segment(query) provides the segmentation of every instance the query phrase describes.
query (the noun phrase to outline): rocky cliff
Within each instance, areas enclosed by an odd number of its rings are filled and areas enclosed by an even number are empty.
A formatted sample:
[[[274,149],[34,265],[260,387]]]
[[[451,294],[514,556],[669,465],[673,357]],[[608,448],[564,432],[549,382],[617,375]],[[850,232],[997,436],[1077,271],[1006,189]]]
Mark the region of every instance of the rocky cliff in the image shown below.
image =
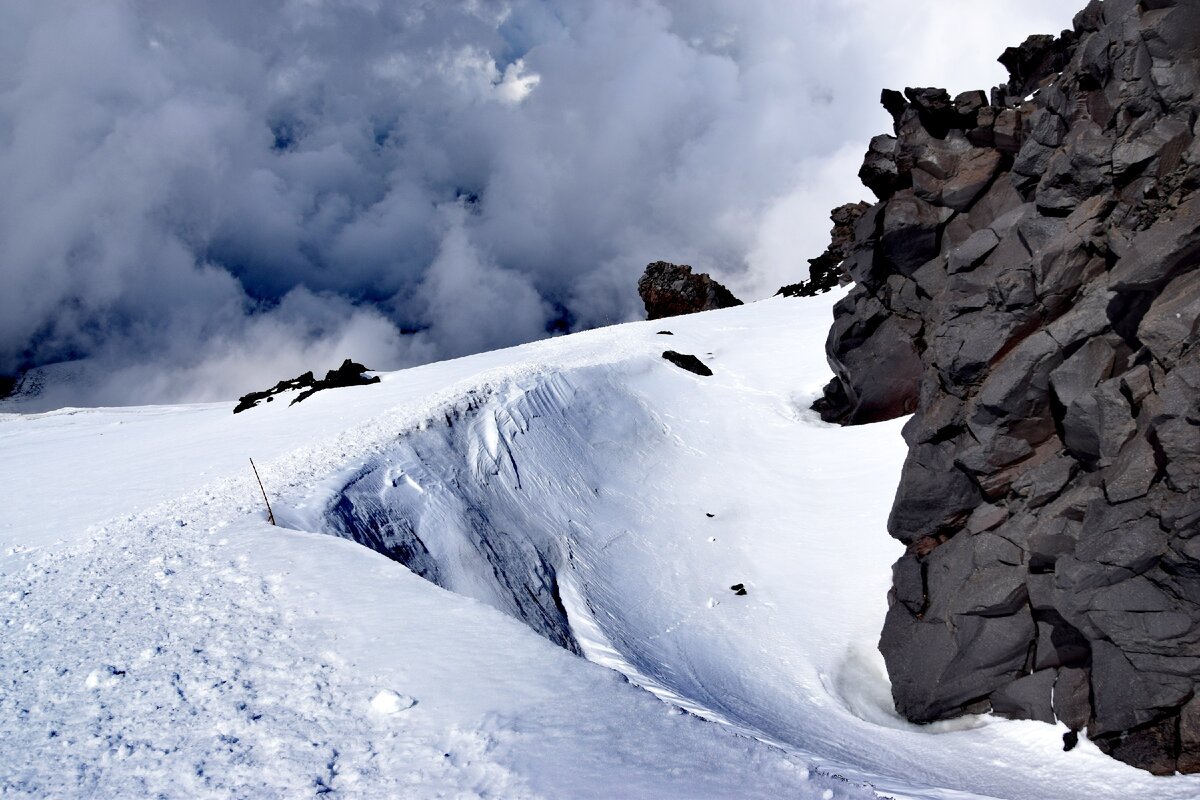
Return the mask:
[[[1200,3],[1190,0],[1094,0],[1059,37],[1036,36],[1002,54],[1011,80],[987,94],[923,88],[883,94],[896,134],[872,139],[860,176],[880,200],[857,221],[852,251],[843,265],[857,286],[836,308],[827,353],[837,376],[816,406],[825,418],[854,425],[915,412],[903,431],[909,450],[888,528],[908,549],[898,563],[881,642],[898,710],[913,721],[931,721],[986,709],[1008,716],[1061,722],[1087,735],[1114,757],[1155,772],[1200,771],[1200,191]]]

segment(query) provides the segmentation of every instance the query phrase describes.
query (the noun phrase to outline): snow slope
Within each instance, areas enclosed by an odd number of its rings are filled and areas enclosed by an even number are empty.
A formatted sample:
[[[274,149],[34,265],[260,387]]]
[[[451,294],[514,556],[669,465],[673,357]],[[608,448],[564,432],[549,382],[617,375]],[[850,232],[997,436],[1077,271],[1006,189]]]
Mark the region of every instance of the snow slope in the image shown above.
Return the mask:
[[[0,793],[18,796],[304,796],[332,791],[348,797],[1200,797],[1196,778],[1157,779],[1106,758],[1089,744],[1061,753],[1061,728],[985,717],[921,729],[895,717],[876,644],[898,544],[886,536],[885,521],[904,453],[898,422],[848,429],[825,426],[805,409],[827,377],[822,351],[831,299],[778,300],[685,318],[625,325],[385,375],[381,384],[320,393],[297,407],[277,402],[234,416],[229,404],[0,415]],[[665,348],[698,354],[716,373],[701,379],[659,358]],[[247,459],[256,460],[282,527],[269,527]],[[347,537],[391,553],[449,592]]]

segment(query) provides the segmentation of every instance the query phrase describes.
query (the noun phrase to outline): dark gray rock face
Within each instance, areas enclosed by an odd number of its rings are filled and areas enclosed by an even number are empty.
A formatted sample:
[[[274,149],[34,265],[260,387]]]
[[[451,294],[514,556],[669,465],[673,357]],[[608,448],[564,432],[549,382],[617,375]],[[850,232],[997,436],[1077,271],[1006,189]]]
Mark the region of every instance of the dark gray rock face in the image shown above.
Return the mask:
[[[988,708],[1007,716],[1064,722],[1118,759],[1158,773],[1200,771],[1200,189],[1200,3],[1184,0],[1093,0],[1061,37],[1033,37],[1002,56],[1012,79],[985,97],[925,88],[883,93],[896,135],[873,139],[860,175],[881,201],[861,216],[845,264],[857,287],[837,305],[826,348],[836,377],[816,406],[826,420],[861,424],[915,412],[903,431],[909,450],[888,528],[908,549],[897,563],[881,645],[899,711],[921,723]]]
[[[782,287],[776,294],[791,297],[809,297],[828,291],[842,283],[847,276],[841,269],[842,264],[848,255],[854,242],[854,231],[856,223],[870,206],[864,202],[844,204],[832,210],[830,217],[834,224],[831,233],[831,241],[824,252],[816,258],[809,260],[809,280]]]
[[[638,290],[646,309],[647,319],[651,320],[741,305],[742,301],[736,298],[728,289],[705,273],[693,274],[691,267],[660,261],[649,264],[638,283]]]

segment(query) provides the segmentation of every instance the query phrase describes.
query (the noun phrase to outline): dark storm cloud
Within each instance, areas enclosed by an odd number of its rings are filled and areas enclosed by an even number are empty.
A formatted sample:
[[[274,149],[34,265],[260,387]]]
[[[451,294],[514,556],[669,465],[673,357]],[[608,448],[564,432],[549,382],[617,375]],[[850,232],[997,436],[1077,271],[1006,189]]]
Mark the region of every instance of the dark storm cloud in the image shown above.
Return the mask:
[[[638,317],[635,281],[646,261],[667,257],[713,271],[751,299],[795,278],[825,243],[828,207],[863,195],[853,176],[866,139],[889,123],[874,101],[880,87],[955,82],[954,89],[991,85],[1003,77],[994,55],[1026,34],[1068,25],[1075,2],[752,2],[616,0],[609,2],[309,0],[9,1],[0,37],[0,371],[87,357],[45,402],[108,403],[216,399],[350,356],[382,369],[534,340],[565,320],[582,327]]]

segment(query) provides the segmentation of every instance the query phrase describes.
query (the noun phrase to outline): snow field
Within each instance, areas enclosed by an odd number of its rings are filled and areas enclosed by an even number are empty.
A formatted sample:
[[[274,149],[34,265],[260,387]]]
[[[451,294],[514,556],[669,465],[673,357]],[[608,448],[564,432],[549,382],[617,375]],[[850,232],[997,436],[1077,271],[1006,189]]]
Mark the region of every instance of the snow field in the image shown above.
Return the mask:
[[[332,537],[283,532],[253,520],[196,531],[170,523],[115,530],[61,552],[44,551],[5,559],[0,652],[5,678],[0,696],[0,784],[4,794],[34,796],[299,797],[332,790],[351,797],[604,797],[611,785],[624,785],[623,796],[720,796],[753,779],[765,795],[809,787],[791,758],[687,716],[680,717],[608,672],[568,655],[498,613],[433,587],[392,562]],[[711,762],[736,765],[710,775]]]
[[[360,547],[325,536],[289,532],[264,525],[256,485],[239,463],[244,453],[305,445],[259,467],[274,496],[315,483],[458,401],[465,386],[428,392],[410,388],[424,402],[396,409],[396,397],[358,404],[358,425],[345,423],[346,405],[256,428],[228,423],[228,405],[170,409],[74,411],[4,419],[6,474],[34,489],[7,497],[7,547],[0,565],[3,689],[0,701],[0,786],[5,795],[49,796],[294,797],[334,790],[352,797],[608,797],[616,786],[623,797],[726,796],[732,794],[818,796],[824,781],[850,797],[871,796],[843,782],[811,775],[794,758],[670,709],[605,670],[564,653],[504,616],[439,589]],[[381,715],[371,702],[388,692],[412,694],[414,707]],[[505,377],[555,369],[552,364],[500,369]],[[312,423],[343,432],[314,445]],[[193,476],[224,473],[196,489]],[[465,383],[486,388],[489,376],[472,375]],[[66,478],[81,490],[60,499]],[[42,435],[60,446],[37,447]],[[118,507],[134,511],[105,519]]]
[[[826,427],[804,409],[828,376],[820,353],[829,315],[829,297],[813,301],[774,300],[693,317],[617,327],[387,375],[380,385],[321,393],[292,409],[278,402],[233,417],[230,404],[0,415],[0,794],[15,796],[303,797],[330,791],[348,797],[630,797],[1195,798],[1196,778],[1157,779],[1105,758],[1088,744],[1062,754],[1061,729],[984,717],[920,729],[895,717],[876,643],[897,548],[883,527],[903,452],[896,423],[850,429]],[[354,542],[327,535],[329,506],[357,479],[373,475],[383,519],[406,514],[418,522],[450,593]],[[599,667],[556,647],[513,617],[534,612],[514,606],[483,569],[474,535],[507,532],[504,564],[533,564],[525,540],[557,574],[568,633]],[[715,370],[708,380],[678,370],[658,357],[667,348],[695,353]],[[249,458],[254,457],[285,529],[267,526]],[[538,570],[505,572],[524,586]],[[671,701],[665,704],[618,673]]]

